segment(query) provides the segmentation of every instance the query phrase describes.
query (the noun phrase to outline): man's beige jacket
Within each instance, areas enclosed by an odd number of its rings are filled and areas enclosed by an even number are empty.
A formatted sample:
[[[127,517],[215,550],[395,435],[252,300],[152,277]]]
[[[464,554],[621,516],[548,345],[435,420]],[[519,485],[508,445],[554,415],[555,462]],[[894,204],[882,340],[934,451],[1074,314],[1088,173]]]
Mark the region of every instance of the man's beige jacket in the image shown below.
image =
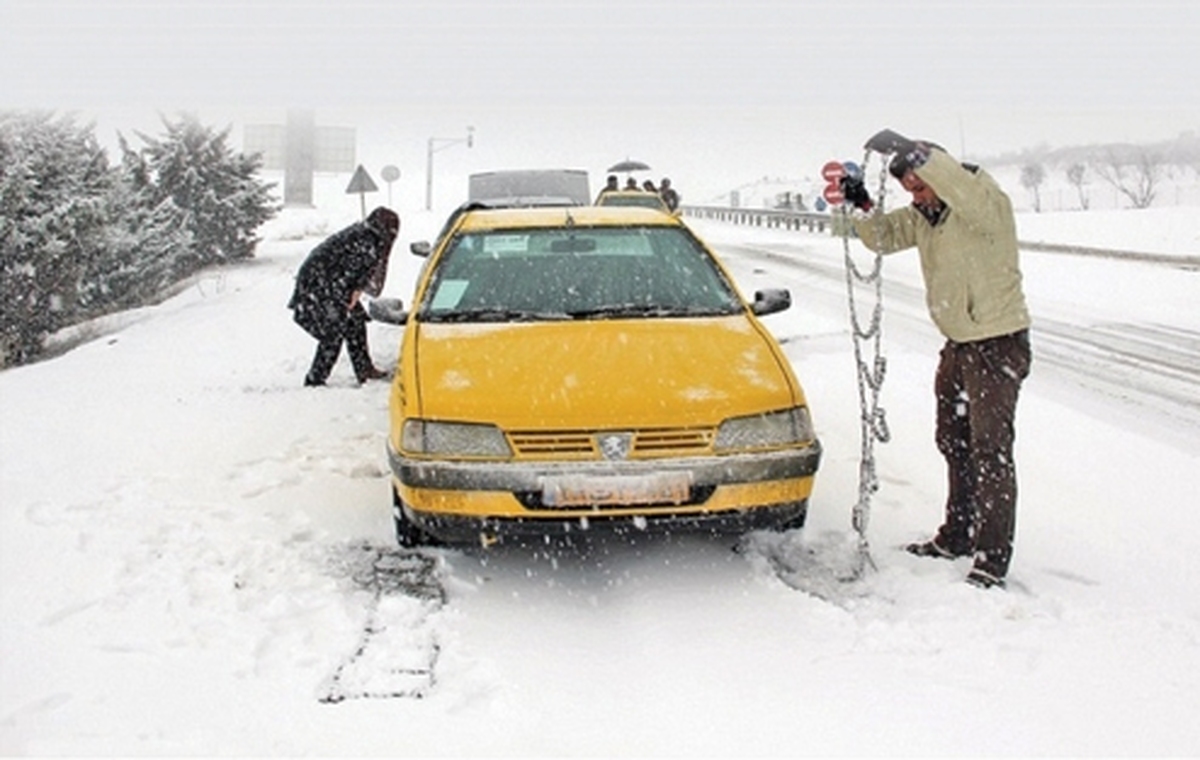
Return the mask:
[[[1029,327],[1030,319],[1021,285],[1015,222],[1010,199],[984,170],[968,170],[941,150],[933,149],[927,162],[914,171],[947,206],[936,224],[932,224],[912,205],[883,214],[879,213],[854,220],[854,227],[862,242],[871,250],[886,254],[917,246],[926,287],[927,306],[934,323],[947,338],[955,342],[970,342],[1012,333]]]

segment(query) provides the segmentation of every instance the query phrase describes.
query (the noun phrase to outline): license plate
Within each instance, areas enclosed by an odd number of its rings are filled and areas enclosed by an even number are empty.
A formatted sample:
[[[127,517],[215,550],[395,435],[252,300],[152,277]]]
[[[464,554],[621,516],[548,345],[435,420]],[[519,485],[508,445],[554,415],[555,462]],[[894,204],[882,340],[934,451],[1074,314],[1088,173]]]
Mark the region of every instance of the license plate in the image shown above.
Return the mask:
[[[542,482],[542,502],[544,506],[555,507],[634,505],[664,503],[684,504],[690,497],[691,475],[686,472],[667,472],[642,475],[621,475],[599,476],[576,475],[568,476],[546,476]]]

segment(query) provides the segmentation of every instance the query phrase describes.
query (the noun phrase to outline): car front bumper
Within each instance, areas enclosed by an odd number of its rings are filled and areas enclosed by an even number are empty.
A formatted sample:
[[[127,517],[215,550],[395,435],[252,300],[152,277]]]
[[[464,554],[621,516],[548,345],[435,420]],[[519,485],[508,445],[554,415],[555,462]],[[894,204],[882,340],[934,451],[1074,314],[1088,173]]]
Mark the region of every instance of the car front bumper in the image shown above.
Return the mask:
[[[720,511],[643,513],[634,515],[599,512],[588,515],[557,515],[533,517],[474,517],[458,514],[442,514],[417,511],[399,502],[393,508],[404,513],[395,515],[410,522],[437,539],[454,544],[477,544],[485,547],[509,539],[518,541],[536,539],[568,540],[588,536],[610,536],[690,534],[732,535],[754,530],[770,530],[804,524],[809,500],[802,500],[749,508]]]
[[[725,521],[731,526],[756,527],[758,522],[775,525],[793,519],[804,510],[823,451],[815,440],[809,446],[783,450],[718,456],[611,461],[471,462],[419,459],[402,456],[389,447],[389,460],[399,501],[406,510],[407,518],[441,536],[460,522],[467,532],[478,532],[481,521],[501,521],[515,532],[546,533],[554,525],[633,521],[640,527],[656,524],[704,523],[720,529]],[[665,501],[623,503],[618,495],[599,504],[574,503],[562,505],[550,493],[551,485],[573,477],[589,482],[626,482],[658,478],[687,481],[687,494]]]

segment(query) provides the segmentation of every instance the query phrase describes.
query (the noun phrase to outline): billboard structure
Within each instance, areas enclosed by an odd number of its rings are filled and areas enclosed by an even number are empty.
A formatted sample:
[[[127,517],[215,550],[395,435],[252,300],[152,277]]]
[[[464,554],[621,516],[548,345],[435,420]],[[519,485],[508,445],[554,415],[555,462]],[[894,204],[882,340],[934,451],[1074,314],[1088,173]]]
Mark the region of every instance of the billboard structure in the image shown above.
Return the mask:
[[[243,149],[245,153],[260,153],[263,158],[263,170],[284,171],[284,202],[286,206],[313,206],[313,177],[315,172],[352,172],[356,165],[356,134],[354,128],[316,126],[313,112],[308,110],[289,110],[285,125],[246,125],[244,129]]]

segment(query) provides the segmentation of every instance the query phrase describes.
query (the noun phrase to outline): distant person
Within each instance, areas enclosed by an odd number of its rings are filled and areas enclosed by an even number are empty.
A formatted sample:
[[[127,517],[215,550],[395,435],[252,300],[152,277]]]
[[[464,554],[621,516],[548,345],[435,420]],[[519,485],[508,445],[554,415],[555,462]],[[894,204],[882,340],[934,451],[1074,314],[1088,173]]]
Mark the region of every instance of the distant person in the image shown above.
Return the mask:
[[[381,292],[386,278],[389,255],[400,226],[398,214],[384,207],[378,207],[362,222],[354,224],[332,235],[312,250],[299,269],[294,292],[289,304],[295,321],[318,341],[316,352],[304,382],[305,386],[323,386],[336,362],[344,341],[358,383],[386,377],[387,373],[375,367],[368,351],[366,322],[370,319],[359,300],[363,292],[377,297]]]
[[[658,192],[652,180],[647,179],[643,182],[642,187],[643,190],[650,193],[656,193]]]
[[[678,211],[680,202],[680,197],[676,190],[672,187],[670,178],[663,177],[659,184],[659,193],[667,207],[672,212]]]
[[[614,174],[607,175],[606,183],[600,194],[612,191],[612,192],[619,191],[620,189],[618,176]],[[599,201],[599,193],[596,200]]]
[[[636,179],[631,176],[627,178],[625,190],[633,190],[635,191],[640,189]]]
[[[930,540],[907,545],[906,550],[919,556],[939,558],[974,557],[967,581],[979,587],[1003,586],[1013,551],[1017,486],[1013,453],[1016,405],[1021,384],[1030,371],[1029,315],[1022,288],[1015,223],[1011,202],[992,177],[978,167],[959,163],[935,144],[913,141],[885,128],[868,140],[865,148],[892,156],[888,170],[912,196],[911,205],[883,214],[876,212],[860,176],[842,178],[844,199],[864,214],[856,214],[853,224],[860,239],[869,249],[886,254],[914,247],[918,248],[931,318],[945,338],[935,376],[936,444],[947,463],[949,481],[944,523]]]

